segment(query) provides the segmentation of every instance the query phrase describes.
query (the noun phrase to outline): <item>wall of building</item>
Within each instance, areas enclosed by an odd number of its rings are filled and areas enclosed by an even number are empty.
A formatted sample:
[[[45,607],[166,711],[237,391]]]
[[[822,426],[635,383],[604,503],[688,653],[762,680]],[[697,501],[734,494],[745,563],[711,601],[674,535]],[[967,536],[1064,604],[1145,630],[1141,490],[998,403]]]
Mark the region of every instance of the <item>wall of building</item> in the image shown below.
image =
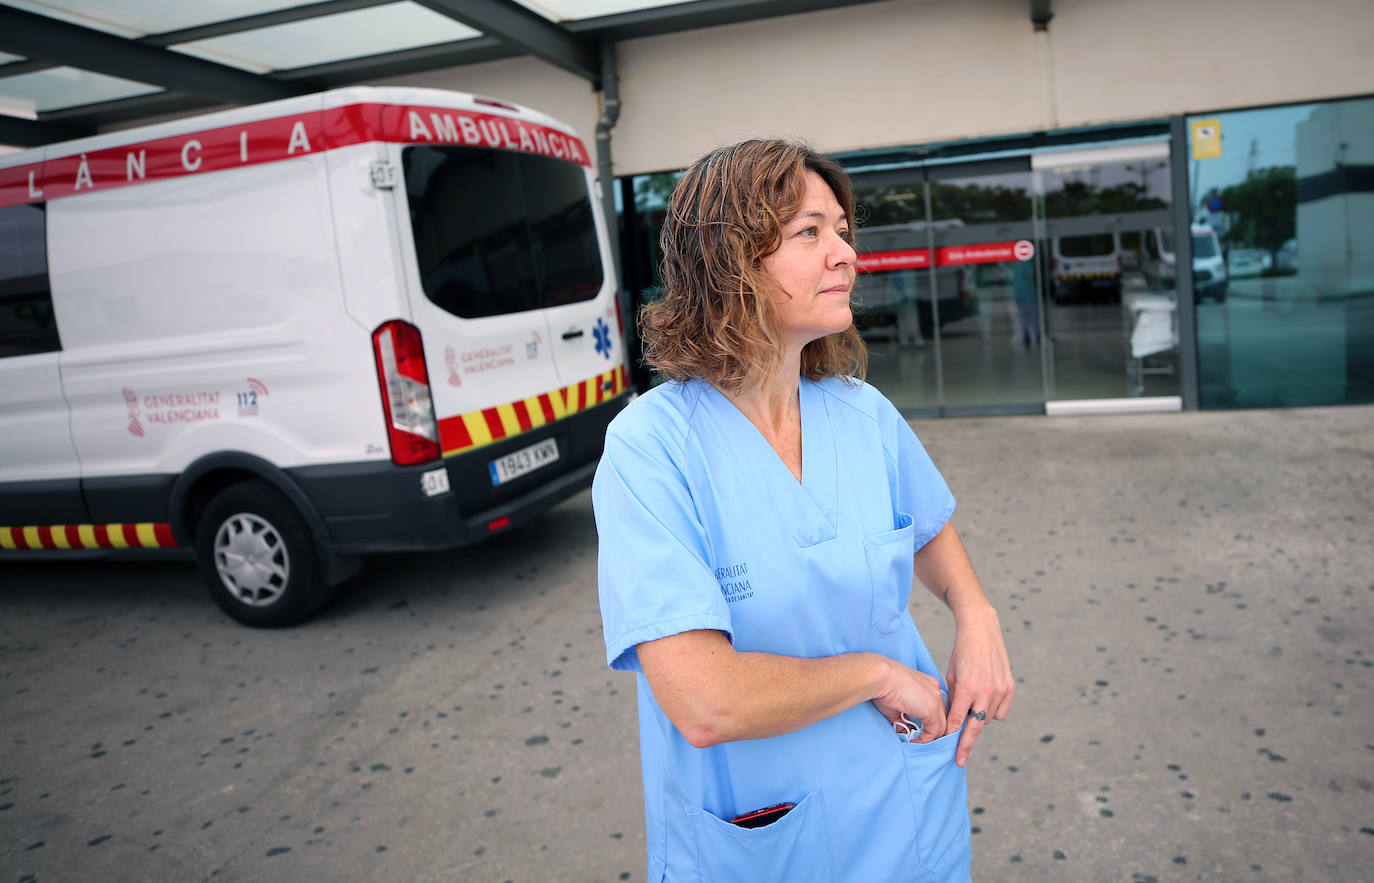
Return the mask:
[[[679,168],[715,145],[754,135],[798,134],[827,151],[845,151],[1143,119],[1197,111],[1374,93],[1374,5],[1365,0],[1230,0],[1055,0],[1048,32],[1033,32],[1027,0],[893,0],[622,42],[617,46],[624,110],[612,138],[617,176]],[[591,146],[600,100],[586,82],[536,59],[513,59],[382,81],[458,89],[510,99],[545,111],[574,125]]]

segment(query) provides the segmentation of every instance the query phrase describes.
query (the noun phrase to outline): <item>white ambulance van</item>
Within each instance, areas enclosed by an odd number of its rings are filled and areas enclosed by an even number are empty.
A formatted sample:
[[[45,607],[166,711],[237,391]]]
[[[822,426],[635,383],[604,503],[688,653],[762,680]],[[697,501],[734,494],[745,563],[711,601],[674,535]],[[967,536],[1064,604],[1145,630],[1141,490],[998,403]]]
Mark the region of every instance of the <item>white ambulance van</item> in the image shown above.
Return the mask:
[[[617,288],[587,149],[569,127],[527,108],[471,95],[426,89],[352,88],[254,106],[0,156],[0,556],[60,556],[62,550],[156,548],[192,549],[214,599],[235,620],[264,627],[296,623],[319,609],[365,553],[443,548],[473,542],[531,518],[590,484],[608,423],[628,399]]]

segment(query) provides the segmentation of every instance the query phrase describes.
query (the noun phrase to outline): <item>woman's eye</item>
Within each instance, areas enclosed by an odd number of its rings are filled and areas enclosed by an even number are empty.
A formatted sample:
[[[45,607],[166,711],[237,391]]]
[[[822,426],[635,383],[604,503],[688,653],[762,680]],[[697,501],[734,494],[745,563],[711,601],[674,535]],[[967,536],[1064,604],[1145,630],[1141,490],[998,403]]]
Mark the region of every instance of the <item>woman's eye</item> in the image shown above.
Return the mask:
[[[798,235],[809,237],[814,237],[818,234],[818,230],[814,225],[801,230]]]
[[[844,230],[839,232],[840,238],[846,242],[852,244],[853,240],[853,236],[852,231],[848,230]]]

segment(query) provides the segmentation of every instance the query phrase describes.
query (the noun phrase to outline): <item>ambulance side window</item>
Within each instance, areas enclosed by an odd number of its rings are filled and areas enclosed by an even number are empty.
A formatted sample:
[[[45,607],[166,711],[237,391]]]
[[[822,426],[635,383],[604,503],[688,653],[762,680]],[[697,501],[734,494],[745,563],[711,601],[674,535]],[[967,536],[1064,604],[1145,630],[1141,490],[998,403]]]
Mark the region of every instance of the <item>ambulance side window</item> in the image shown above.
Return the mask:
[[[574,164],[542,156],[482,148],[413,146],[403,149],[403,166],[420,280],[427,298],[445,311],[467,319],[512,313],[594,298],[600,290],[603,274],[591,200],[583,168]]]
[[[50,288],[46,252],[45,204],[37,203],[0,208],[0,358],[61,350],[61,346],[54,313]]]

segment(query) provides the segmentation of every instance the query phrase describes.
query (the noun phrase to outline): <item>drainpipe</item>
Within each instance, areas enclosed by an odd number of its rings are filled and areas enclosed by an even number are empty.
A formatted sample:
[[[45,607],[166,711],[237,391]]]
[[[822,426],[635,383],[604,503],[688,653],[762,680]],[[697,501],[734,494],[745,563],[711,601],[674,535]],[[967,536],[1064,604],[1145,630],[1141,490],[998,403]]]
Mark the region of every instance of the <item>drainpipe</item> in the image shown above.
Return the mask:
[[[602,115],[597,123],[595,135],[600,189],[604,216],[612,253],[612,264],[616,274],[618,297],[623,293],[624,285],[620,256],[620,246],[615,205],[614,183],[611,153],[611,131],[619,117],[621,105],[619,97],[615,60],[614,43],[608,39],[600,43],[601,71]]]

